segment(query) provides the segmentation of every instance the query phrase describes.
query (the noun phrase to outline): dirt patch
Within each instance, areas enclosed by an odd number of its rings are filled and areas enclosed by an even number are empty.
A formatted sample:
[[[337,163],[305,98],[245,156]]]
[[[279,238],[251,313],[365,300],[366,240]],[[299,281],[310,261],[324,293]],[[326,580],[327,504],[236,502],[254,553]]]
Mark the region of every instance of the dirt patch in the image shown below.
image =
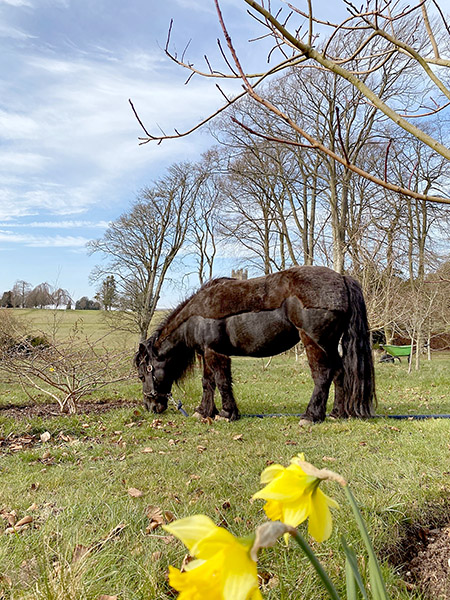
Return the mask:
[[[412,523],[405,528],[398,543],[392,548],[387,550],[387,554],[381,557],[386,559],[398,569],[408,590],[427,600],[450,600],[450,504],[446,497],[442,497],[439,501],[430,505],[423,510],[424,520],[420,523]]]
[[[17,406],[18,405],[10,405],[0,406],[0,416],[22,419],[36,417],[49,418],[62,416],[58,403],[48,403],[46,404],[33,404]],[[114,409],[133,407],[139,408],[142,405],[138,402],[115,399],[109,399],[97,402],[83,402],[78,405],[78,414],[82,415],[91,414],[102,414]]]
[[[410,562],[405,573],[405,578],[407,582],[420,589],[424,597],[436,600],[450,600],[450,525],[440,529],[433,529],[426,532],[426,539],[422,549],[418,553]]]
[[[61,412],[57,403],[49,403],[45,404],[32,404],[19,406],[13,405],[0,406],[0,415],[18,420],[24,420],[28,418],[38,417],[49,419],[64,415]],[[111,410],[125,408],[135,408],[137,414],[143,414],[145,411],[141,404],[137,402],[114,399],[109,399],[101,401],[80,403],[76,414],[80,416],[104,414]],[[37,444],[41,444],[43,441],[40,435],[28,433],[22,434],[11,433],[5,437],[0,436],[0,451],[18,452],[32,448]],[[64,441],[68,441],[70,438],[65,439],[65,436],[61,433],[59,437]]]

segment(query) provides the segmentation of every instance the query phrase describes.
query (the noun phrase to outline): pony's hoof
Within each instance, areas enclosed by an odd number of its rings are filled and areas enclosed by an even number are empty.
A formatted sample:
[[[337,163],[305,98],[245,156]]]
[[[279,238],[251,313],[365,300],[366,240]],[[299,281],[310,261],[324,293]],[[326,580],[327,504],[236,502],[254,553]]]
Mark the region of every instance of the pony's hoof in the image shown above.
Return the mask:
[[[221,410],[215,418],[217,420],[224,420],[229,422],[239,420],[240,416],[239,412],[230,412],[223,410]]]
[[[230,419],[228,417],[222,416],[219,414],[217,414],[214,419],[216,421],[221,421],[230,422]]]
[[[200,421],[200,420],[204,419],[203,415],[197,411],[195,411],[192,416],[194,418]]]
[[[310,420],[305,418],[301,418],[298,424],[301,427],[305,427],[310,426],[314,424],[314,422]]]
[[[327,416],[332,420],[348,419],[349,418],[347,414],[343,413],[340,413],[333,411]]]

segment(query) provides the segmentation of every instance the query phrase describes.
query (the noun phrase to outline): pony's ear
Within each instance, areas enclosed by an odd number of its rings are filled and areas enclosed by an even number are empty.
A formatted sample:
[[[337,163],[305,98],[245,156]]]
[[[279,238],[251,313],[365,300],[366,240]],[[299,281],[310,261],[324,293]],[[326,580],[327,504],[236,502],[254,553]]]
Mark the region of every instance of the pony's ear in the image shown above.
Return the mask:
[[[141,342],[139,345],[138,352],[139,353],[137,353],[140,358],[144,358],[148,356],[149,356],[148,348],[146,344]]]
[[[142,360],[149,356],[148,350],[146,344],[141,342],[139,345],[137,353],[136,353],[134,361],[136,366],[139,366]]]

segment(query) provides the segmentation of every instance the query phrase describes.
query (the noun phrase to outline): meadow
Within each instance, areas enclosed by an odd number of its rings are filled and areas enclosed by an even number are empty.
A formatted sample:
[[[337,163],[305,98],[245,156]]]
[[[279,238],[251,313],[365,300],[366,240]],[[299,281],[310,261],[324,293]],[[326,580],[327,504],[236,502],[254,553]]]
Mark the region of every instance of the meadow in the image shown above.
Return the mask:
[[[142,410],[140,381],[133,380],[102,389],[88,398],[89,404],[114,402],[112,410],[83,412],[83,403],[77,415],[36,416],[4,409],[29,402],[17,387],[0,383],[0,518],[0,599],[95,600],[103,596],[131,600],[173,598],[173,593],[167,582],[168,564],[179,567],[186,553],[184,546],[162,530],[160,521],[204,513],[239,536],[246,536],[265,520],[262,501],[249,499],[260,487],[259,474],[271,461],[287,465],[291,457],[302,451],[316,467],[326,467],[343,475],[351,483],[381,561],[391,599],[424,598],[423,593],[402,567],[412,547],[424,531],[450,523],[450,419],[394,420],[387,415],[450,414],[450,356],[435,355],[431,362],[424,360],[419,371],[407,374],[407,364],[376,364],[379,418],[368,421],[330,421],[300,429],[295,415],[305,408],[313,385],[305,359],[288,354],[270,360],[237,358],[232,362],[235,394],[242,414],[284,413],[289,416],[259,418],[245,415],[237,422],[199,422],[172,409],[157,417]],[[258,565],[264,599],[318,599],[326,597],[308,563],[296,546],[280,543],[274,548],[261,551]],[[345,598],[344,560],[339,541],[343,534],[364,563],[364,550],[341,489],[328,482],[322,488],[340,503],[340,509],[333,511],[334,531],[328,542],[311,544]],[[97,311],[61,311],[58,335],[64,335],[80,316],[86,329],[94,335],[106,327]],[[200,400],[201,375],[199,368],[173,392],[191,415]],[[32,311],[21,315],[42,330],[49,326],[50,311]],[[33,520],[19,532],[4,533],[13,514],[17,520],[27,516]],[[136,339],[132,334],[114,333],[133,354]]]

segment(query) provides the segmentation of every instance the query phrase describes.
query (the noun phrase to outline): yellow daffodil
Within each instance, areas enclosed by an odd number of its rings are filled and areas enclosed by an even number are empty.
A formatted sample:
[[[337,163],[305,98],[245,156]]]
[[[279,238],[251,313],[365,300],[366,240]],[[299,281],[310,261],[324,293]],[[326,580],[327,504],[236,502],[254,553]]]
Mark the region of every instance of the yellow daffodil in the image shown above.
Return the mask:
[[[258,587],[257,569],[256,562],[249,556],[253,545],[253,538],[237,538],[224,528],[216,526],[211,519],[203,515],[196,515],[173,522],[163,528],[178,538],[185,544],[191,555],[197,559],[188,563],[183,572],[173,567],[169,567],[169,582],[172,587],[179,592],[178,600],[263,600]]]
[[[266,486],[252,497],[266,499],[264,509],[268,518],[274,521],[278,520],[295,528],[309,517],[308,530],[310,534],[316,541],[321,542],[329,538],[332,528],[332,520],[329,507],[338,507],[337,503],[320,490],[319,486],[321,479],[335,479],[340,477],[327,470],[318,470],[304,461],[304,455],[300,454],[291,460],[288,468],[278,464],[269,465],[261,474],[261,483]]]

